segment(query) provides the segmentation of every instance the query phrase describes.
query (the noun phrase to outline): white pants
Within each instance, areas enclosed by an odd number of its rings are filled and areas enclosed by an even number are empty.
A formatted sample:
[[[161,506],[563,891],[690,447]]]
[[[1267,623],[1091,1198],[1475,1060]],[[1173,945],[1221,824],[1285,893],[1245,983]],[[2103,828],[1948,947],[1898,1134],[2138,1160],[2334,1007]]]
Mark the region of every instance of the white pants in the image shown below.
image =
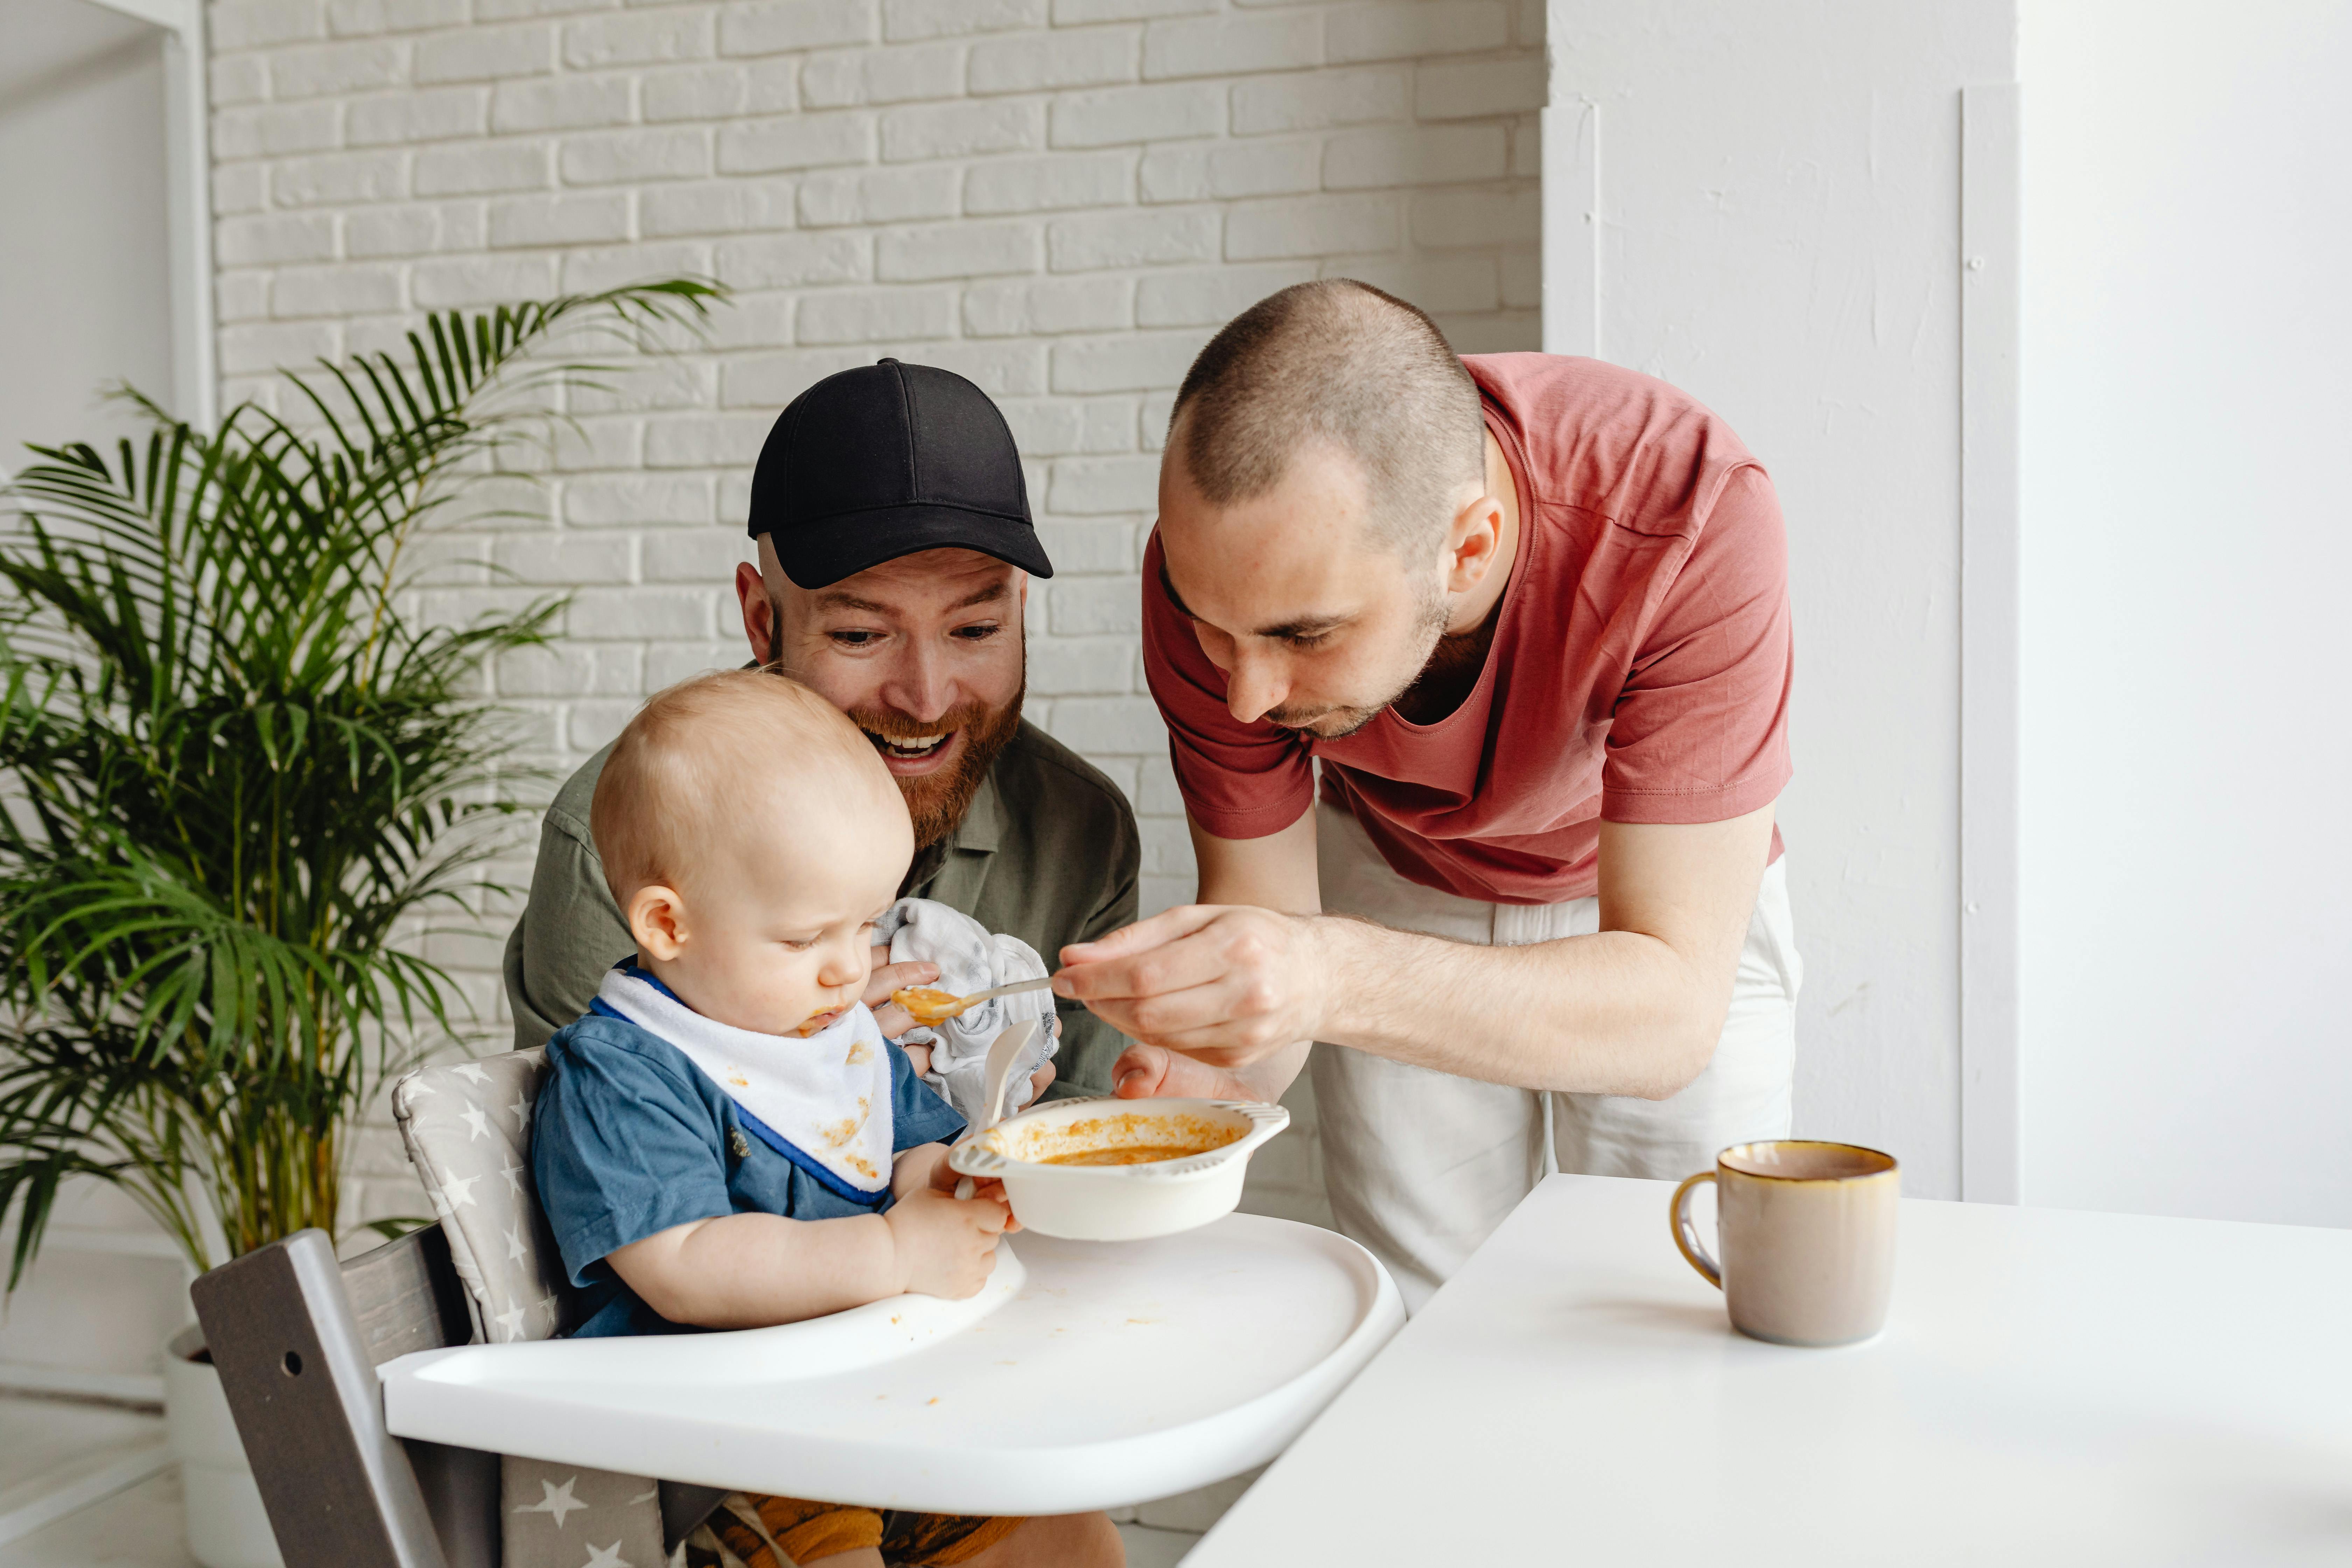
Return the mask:
[[[1675,1179],[1711,1167],[1719,1149],[1742,1141],[1786,1136],[1790,1131],[1795,1046],[1794,1005],[1802,974],[1793,938],[1783,860],[1766,869],[1741,954],[1727,1017],[1711,1062],[1684,1090],[1664,1101],[1594,1094],[1546,1094],[1446,1074],[1322,1042],[1310,1058],[1328,1194],[1339,1228],[1378,1256],[1397,1281],[1409,1310],[1416,1310],[1509,1214],[1544,1173],[1545,1101],[1549,1100],[1559,1170],[1575,1173]],[[1498,904],[1463,898],[1408,882],[1386,864],[1351,816],[1318,803],[1318,839],[1323,910],[1461,942],[1518,946],[1598,931],[1597,898],[1545,906]]]

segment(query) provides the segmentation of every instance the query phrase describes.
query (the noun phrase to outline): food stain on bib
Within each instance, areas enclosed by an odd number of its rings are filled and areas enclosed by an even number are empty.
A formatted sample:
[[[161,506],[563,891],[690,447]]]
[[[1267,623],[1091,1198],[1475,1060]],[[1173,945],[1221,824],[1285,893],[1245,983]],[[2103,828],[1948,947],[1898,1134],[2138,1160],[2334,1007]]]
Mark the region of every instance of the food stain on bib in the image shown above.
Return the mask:
[[[838,1122],[820,1125],[818,1131],[828,1147],[839,1149],[855,1139],[870,1116],[870,1106],[867,1098],[862,1096],[857,1099],[858,1114],[853,1118],[846,1118]]]

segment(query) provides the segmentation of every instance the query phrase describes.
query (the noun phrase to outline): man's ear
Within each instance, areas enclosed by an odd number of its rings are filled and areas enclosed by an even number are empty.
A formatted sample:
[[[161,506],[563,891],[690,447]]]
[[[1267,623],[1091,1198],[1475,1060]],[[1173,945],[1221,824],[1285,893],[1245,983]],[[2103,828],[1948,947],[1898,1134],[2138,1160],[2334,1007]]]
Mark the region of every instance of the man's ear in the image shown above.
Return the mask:
[[[1503,502],[1493,494],[1482,493],[1459,510],[1449,528],[1442,564],[1445,574],[1445,591],[1460,595],[1475,589],[1499,557],[1504,522]]]
[[[763,665],[772,662],[777,644],[775,609],[758,566],[751,563],[740,563],[737,568],[734,585],[738,595],[743,628],[755,661]]]
[[[625,914],[641,955],[663,963],[677,959],[690,938],[683,897],[670,887],[656,884],[640,888],[632,897]]]

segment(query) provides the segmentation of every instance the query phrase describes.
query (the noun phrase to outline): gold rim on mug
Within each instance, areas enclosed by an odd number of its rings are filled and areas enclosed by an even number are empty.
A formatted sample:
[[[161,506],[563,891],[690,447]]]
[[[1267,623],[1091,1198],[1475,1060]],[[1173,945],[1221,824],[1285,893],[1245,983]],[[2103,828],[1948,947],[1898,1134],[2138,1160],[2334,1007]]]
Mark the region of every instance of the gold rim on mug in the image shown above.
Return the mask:
[[[1825,1183],[1868,1180],[1895,1173],[1900,1168],[1895,1157],[1882,1151],[1838,1141],[1791,1139],[1753,1141],[1727,1147],[1718,1152],[1717,1165],[1727,1165],[1742,1175],[1762,1180],[1794,1183]],[[1734,1163],[1744,1152],[1766,1148],[1785,1150],[1833,1151],[1847,1154],[1864,1156],[1875,1163],[1868,1168],[1820,1175],[1790,1175],[1752,1164]]]

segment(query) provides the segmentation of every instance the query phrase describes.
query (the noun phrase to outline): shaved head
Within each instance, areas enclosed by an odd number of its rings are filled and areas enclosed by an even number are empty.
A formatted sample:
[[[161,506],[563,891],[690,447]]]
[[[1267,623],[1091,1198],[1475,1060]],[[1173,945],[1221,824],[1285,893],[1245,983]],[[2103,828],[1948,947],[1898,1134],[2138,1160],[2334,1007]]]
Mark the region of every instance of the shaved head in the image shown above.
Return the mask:
[[[1228,323],[1201,352],[1181,384],[1171,418],[1171,445],[1200,497],[1221,509],[1265,495],[1279,483],[1300,450],[1318,443],[1337,449],[1364,473],[1370,505],[1367,524],[1373,538],[1410,561],[1437,549],[1458,508],[1485,483],[1485,429],[1477,388],[1435,324],[1420,310],[1370,285],[1346,279],[1293,285],[1260,301]]]

